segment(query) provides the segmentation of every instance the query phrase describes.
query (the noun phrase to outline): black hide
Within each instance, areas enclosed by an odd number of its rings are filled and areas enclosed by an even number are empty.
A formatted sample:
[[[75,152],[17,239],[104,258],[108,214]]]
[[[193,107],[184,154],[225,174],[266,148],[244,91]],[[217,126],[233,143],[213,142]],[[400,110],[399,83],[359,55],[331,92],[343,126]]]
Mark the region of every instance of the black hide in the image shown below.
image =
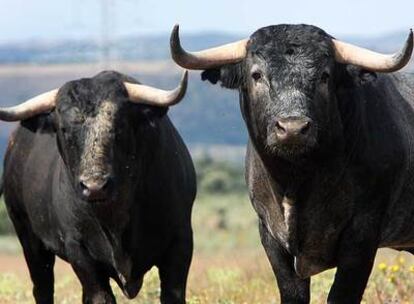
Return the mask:
[[[161,280],[161,303],[185,303],[185,292],[186,280],[192,254],[191,210],[196,191],[195,174],[191,158],[182,140],[166,114],[167,109],[130,103],[123,81],[138,83],[133,79],[115,72],[103,72],[94,77],[69,82],[60,89],[55,110],[48,114],[40,115],[22,122],[11,137],[4,164],[4,192],[6,205],[23,248],[34,286],[34,296],[37,303],[53,303],[53,267],[55,254],[71,264],[82,285],[84,303],[116,303],[109,284],[110,277],[116,281],[127,297],[134,298],[141,287],[144,274],[153,266],[158,266]],[[84,197],[85,184],[95,185],[106,182],[99,196]]]
[[[328,298],[328,303],[360,303],[378,247],[388,247],[412,251],[414,246],[414,162],[413,142],[414,138],[414,76],[406,73],[378,74],[335,62],[332,37],[316,27],[305,25],[278,25],[259,29],[250,38],[245,59],[240,63],[203,71],[202,78],[216,84],[219,80],[222,86],[239,90],[241,110],[250,136],[246,160],[246,178],[252,203],[259,217],[262,242],[276,275],[283,303],[310,303],[309,281],[311,276],[332,267],[337,267],[336,277]],[[307,127],[305,135],[299,134],[294,141],[281,141],[280,122],[287,120],[312,122]]]

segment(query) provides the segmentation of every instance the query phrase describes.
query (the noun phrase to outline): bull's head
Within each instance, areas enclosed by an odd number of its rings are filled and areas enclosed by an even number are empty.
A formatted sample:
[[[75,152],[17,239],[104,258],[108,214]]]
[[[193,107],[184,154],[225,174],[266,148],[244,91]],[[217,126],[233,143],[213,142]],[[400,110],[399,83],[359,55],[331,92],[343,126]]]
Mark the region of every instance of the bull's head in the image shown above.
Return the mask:
[[[87,78],[69,82],[60,88],[43,94],[11,108],[0,108],[0,119],[7,121],[16,121],[28,119],[38,114],[51,112],[60,154],[64,162],[75,189],[84,200],[91,201],[97,201],[110,200],[114,192],[121,192],[125,189],[115,189],[123,178],[131,179],[137,170],[135,167],[139,160],[136,154],[141,145],[135,139],[144,137],[151,133],[149,125],[145,132],[145,127],[161,117],[166,113],[168,107],[178,103],[184,96],[187,85],[187,72],[185,72],[178,87],[170,92],[139,84],[133,79],[114,72],[103,72],[92,78]]]
[[[358,69],[357,77],[365,77],[380,72],[387,73],[397,71],[406,65],[410,58],[413,47],[413,36],[411,31],[402,51],[392,55],[385,55],[374,52],[336,40],[320,29],[310,25],[277,25],[259,29],[250,38],[215,48],[191,53],[184,50],[180,44],[178,25],[174,28],[171,37],[171,51],[173,59],[181,66],[190,69],[205,70],[201,76],[214,84],[220,81],[223,87],[239,89],[240,93],[241,108],[249,130],[250,137],[257,146],[270,155],[277,155],[289,160],[300,158],[327,145],[332,146],[333,138],[341,135],[341,124],[336,95],[337,90],[345,81],[350,74],[347,70]]]

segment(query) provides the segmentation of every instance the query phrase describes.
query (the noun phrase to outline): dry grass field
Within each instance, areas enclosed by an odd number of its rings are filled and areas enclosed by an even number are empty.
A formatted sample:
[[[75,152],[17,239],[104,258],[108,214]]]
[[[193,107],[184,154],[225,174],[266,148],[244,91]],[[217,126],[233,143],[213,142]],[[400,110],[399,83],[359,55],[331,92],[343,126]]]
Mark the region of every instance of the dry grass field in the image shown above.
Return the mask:
[[[260,304],[279,303],[279,297],[274,278],[258,238],[255,215],[246,198],[240,195],[201,197],[197,200],[193,218],[195,234],[195,252],[189,279],[187,297],[189,304]],[[387,250],[381,250],[364,296],[364,303],[414,303],[414,258],[408,254]],[[0,241],[0,247],[3,252],[0,256],[0,304],[32,303],[31,284],[23,257],[16,250],[16,241],[10,238]],[[68,265],[58,260],[55,270],[56,281],[55,288],[56,303],[80,303],[81,295],[80,285]],[[126,299],[114,283],[113,288],[119,303],[131,303],[148,304],[159,303],[159,284],[156,268],[147,274],[143,288],[137,298],[131,301]],[[312,303],[326,303],[327,294],[334,275],[334,270],[330,270],[312,278]]]

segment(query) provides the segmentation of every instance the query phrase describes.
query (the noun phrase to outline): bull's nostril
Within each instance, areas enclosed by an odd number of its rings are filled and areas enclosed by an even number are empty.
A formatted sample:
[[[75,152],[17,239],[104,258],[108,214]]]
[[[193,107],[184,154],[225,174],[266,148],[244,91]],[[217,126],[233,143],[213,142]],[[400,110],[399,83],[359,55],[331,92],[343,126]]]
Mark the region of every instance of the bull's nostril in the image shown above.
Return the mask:
[[[284,126],[278,121],[276,121],[276,127],[278,130],[284,132],[282,133],[286,132],[286,130]]]
[[[82,181],[80,181],[79,184],[80,190],[81,188],[82,193],[84,196],[88,196],[90,195],[90,191],[88,186]]]
[[[304,125],[300,131],[300,133],[304,135],[305,134],[310,130],[310,127],[311,125],[309,121],[308,121],[304,123]]]
[[[92,181],[80,179],[79,184],[80,191],[82,196],[89,201],[94,200],[100,200],[104,199],[108,196],[110,192],[112,187],[111,186],[112,179],[110,177],[100,180],[90,180]]]
[[[82,191],[89,189],[88,188],[83,181],[81,181],[79,182],[80,188]]]
[[[310,135],[312,127],[312,120],[306,117],[288,117],[286,118],[281,118],[276,121],[276,132],[275,134],[280,141],[289,142],[298,142],[305,139]]]
[[[111,182],[112,182],[111,178],[108,178],[104,181],[103,182],[100,189],[102,191],[107,191],[110,186]]]
[[[80,181],[79,186],[80,184],[80,189],[83,196],[87,198],[88,197],[91,195],[91,192],[86,184],[82,181]]]

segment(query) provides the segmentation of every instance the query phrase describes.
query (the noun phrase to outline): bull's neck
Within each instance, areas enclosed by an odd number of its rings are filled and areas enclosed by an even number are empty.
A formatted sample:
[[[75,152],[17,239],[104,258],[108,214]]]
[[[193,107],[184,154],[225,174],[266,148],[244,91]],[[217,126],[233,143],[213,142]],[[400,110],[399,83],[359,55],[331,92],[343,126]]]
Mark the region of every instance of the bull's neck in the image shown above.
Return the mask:
[[[267,149],[261,144],[259,140],[249,137],[257,157],[259,157],[265,168],[269,177],[279,185],[280,189],[284,192],[294,193],[303,190],[306,184],[313,182],[316,176],[321,179],[325,175],[332,175],[333,169],[342,172],[349,164],[349,156],[345,150],[337,149],[337,145],[331,149],[327,149],[322,151],[317,151],[303,157],[292,160],[288,160],[276,155],[268,153]],[[338,183],[341,178],[338,175]],[[333,185],[337,182],[332,181]]]
[[[258,155],[263,163],[269,174],[272,179],[277,182],[281,187],[287,191],[293,191],[297,188],[307,180],[312,177],[313,173],[317,170],[317,165],[313,162],[306,159],[294,161],[289,161],[282,158],[274,155],[270,155],[264,148],[257,144],[252,144],[254,145]]]

